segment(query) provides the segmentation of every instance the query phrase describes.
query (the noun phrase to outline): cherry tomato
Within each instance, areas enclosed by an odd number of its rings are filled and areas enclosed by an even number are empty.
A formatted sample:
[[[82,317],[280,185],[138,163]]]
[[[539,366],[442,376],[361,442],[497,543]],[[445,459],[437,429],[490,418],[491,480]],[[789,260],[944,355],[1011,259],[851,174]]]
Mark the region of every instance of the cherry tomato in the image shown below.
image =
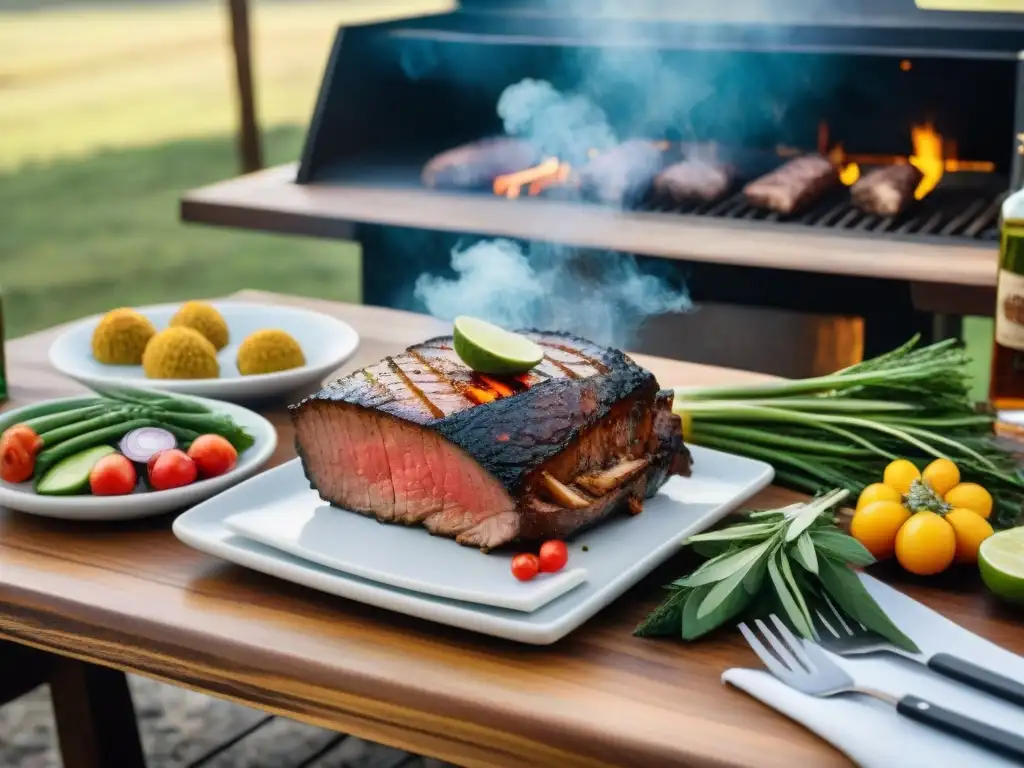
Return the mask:
[[[205,434],[195,439],[189,448],[188,455],[195,463],[200,477],[206,478],[218,476],[229,471],[235,466],[237,459],[237,452],[228,440],[217,434]]]
[[[134,466],[131,461],[121,454],[110,454],[100,459],[94,466],[89,475],[90,490],[93,494],[101,496],[130,494],[134,489],[137,479],[137,474]]]
[[[42,441],[36,433],[29,427],[23,424],[19,424],[7,429],[0,437],[0,479],[13,483],[19,483],[30,479],[34,471],[36,455],[42,446]]]
[[[559,540],[549,540],[542,544],[539,551],[539,558],[540,570],[543,572],[556,572],[562,569],[566,565],[568,558],[568,551],[565,543]]]
[[[515,578],[521,581],[528,581],[534,578],[538,573],[540,569],[540,564],[536,555],[526,553],[516,555],[512,560],[511,569]]]
[[[197,476],[197,468],[195,462],[185,453],[178,449],[171,449],[160,452],[151,458],[147,465],[149,483],[154,490],[164,490],[188,485],[195,481]]]

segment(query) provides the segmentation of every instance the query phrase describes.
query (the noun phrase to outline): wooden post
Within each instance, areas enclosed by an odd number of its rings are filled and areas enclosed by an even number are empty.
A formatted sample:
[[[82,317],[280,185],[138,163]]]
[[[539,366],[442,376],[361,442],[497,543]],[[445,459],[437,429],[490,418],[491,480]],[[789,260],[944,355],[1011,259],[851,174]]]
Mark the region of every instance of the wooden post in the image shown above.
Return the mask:
[[[230,16],[232,42],[235,60],[239,113],[239,122],[238,145],[242,169],[246,173],[258,170],[263,167],[258,126],[257,126],[251,55],[251,40],[248,10],[248,0],[228,0]]]

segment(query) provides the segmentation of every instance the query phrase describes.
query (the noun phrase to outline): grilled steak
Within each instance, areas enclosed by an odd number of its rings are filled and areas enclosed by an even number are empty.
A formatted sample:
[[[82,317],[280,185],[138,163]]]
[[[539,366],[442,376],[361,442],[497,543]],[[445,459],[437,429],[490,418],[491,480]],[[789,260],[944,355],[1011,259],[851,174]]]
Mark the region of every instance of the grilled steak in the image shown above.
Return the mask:
[[[835,166],[826,158],[819,155],[806,155],[791,160],[770,173],[751,182],[744,187],[744,194],[749,204],[755,207],[767,209],[786,215],[795,213],[816,201],[841,183]]]
[[[875,169],[858,180],[851,188],[852,200],[857,208],[867,213],[887,217],[896,215],[914,200],[914,193],[923,176],[922,172],[913,165],[906,163]]]
[[[659,392],[655,377],[623,354],[569,335],[528,331],[523,333],[545,348],[545,359],[527,375],[497,378],[473,373],[456,355],[450,337],[432,339],[339,380],[290,408],[298,449],[308,480],[325,501],[391,523],[425,526],[432,534],[455,538],[459,543],[487,550],[518,540],[565,538],[623,508],[635,515],[671,474],[690,475],[691,457],[683,443],[680,418],[671,412],[672,390]]]
[[[490,188],[496,177],[530,168],[540,162],[541,158],[536,148],[526,141],[505,137],[496,137],[477,141],[448,150],[434,157],[424,167],[421,175],[424,186],[438,188],[479,189]]]

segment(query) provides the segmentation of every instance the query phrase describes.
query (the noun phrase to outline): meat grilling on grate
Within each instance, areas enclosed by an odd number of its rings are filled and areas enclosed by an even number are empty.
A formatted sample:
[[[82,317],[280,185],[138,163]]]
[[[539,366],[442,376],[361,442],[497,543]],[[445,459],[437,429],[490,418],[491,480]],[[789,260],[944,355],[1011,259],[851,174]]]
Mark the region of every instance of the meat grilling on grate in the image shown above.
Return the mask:
[[[480,140],[448,150],[434,157],[424,166],[421,176],[423,185],[434,188],[488,189],[498,176],[517,172],[533,166],[541,160],[540,154],[534,146],[523,140],[506,137],[494,137]]]
[[[454,353],[451,336],[433,339],[334,382],[291,408],[298,450],[308,479],[324,500],[383,522],[425,526],[432,534],[454,538],[461,544],[488,550],[516,541],[566,538],[622,509],[635,514],[672,474],[690,475],[691,457],[683,442],[680,418],[671,412],[672,390],[660,391],[654,376],[621,353],[566,334],[529,331],[524,333],[543,347],[546,359],[529,373],[515,378],[493,378],[473,373]]]
[[[694,201],[710,202],[724,195],[732,182],[732,171],[724,164],[688,159],[669,166],[655,177],[654,186],[656,192],[677,202]]]
[[[867,213],[885,217],[897,215],[914,200],[914,193],[924,174],[919,169],[909,163],[905,163],[876,169],[861,177],[851,188],[851,198],[857,208]]]
[[[784,215],[789,215],[804,209],[841,184],[836,167],[826,158],[819,155],[805,155],[789,161],[775,170],[747,184],[743,190],[748,203],[754,207],[768,209]]]

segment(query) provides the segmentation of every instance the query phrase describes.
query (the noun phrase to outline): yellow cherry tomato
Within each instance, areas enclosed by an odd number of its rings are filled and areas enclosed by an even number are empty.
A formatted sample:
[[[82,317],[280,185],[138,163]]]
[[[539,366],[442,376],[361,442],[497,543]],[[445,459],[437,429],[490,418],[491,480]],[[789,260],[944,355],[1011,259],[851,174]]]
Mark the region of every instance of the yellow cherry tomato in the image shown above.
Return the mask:
[[[921,474],[917,467],[907,459],[896,459],[886,466],[883,476],[883,483],[903,494],[907,494],[913,481],[920,478]]]
[[[901,500],[901,494],[895,489],[883,483],[874,483],[865,487],[858,498],[856,510],[860,510],[864,507],[877,501],[893,501],[899,503]]]
[[[950,459],[940,458],[931,462],[922,473],[922,479],[931,487],[933,491],[941,497],[958,484],[960,480],[960,471]]]
[[[867,505],[855,511],[850,523],[850,532],[876,559],[881,560],[893,556],[897,533],[912,515],[899,501],[881,500]]]
[[[983,541],[994,533],[993,528],[985,518],[968,509],[956,508],[945,515],[945,520],[953,529],[956,541],[955,562],[960,563],[972,564],[977,562],[979,549]]]
[[[900,529],[896,536],[895,547],[896,558],[903,568],[912,573],[924,576],[937,574],[945,570],[953,561],[956,551],[956,538],[952,526],[938,514],[928,511],[921,511],[912,515]]]
[[[968,509],[986,519],[990,517],[993,507],[993,499],[990,493],[979,484],[967,482],[956,485],[944,495],[944,500],[952,506]]]

